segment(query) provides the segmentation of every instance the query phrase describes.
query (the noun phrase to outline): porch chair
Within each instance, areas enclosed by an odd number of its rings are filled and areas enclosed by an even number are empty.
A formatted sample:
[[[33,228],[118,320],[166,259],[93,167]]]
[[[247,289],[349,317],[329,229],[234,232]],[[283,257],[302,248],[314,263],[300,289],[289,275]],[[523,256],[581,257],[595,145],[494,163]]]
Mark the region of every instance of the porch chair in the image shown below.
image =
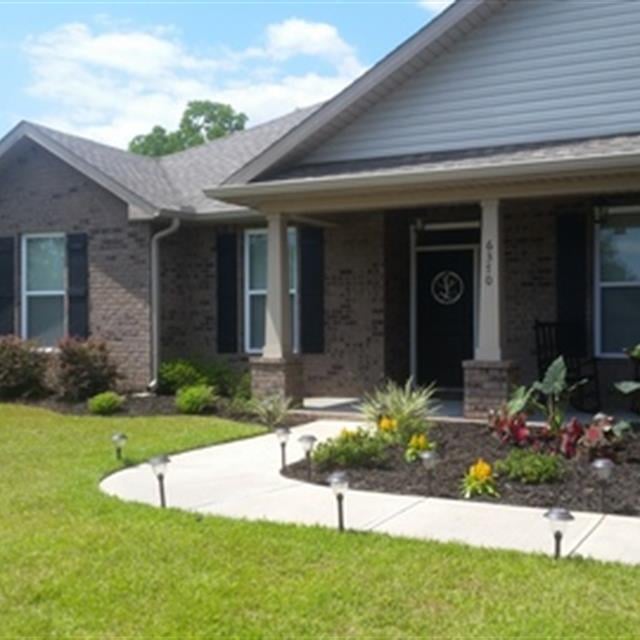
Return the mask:
[[[581,328],[567,323],[553,322],[541,322],[536,320],[534,327],[535,334],[537,365],[540,378],[542,378],[549,365],[559,356],[563,355],[567,368],[567,382],[571,385],[583,379],[587,382],[576,389],[570,399],[571,405],[578,410],[593,413],[598,412],[601,407],[601,400],[597,360],[593,357],[578,353],[580,349],[575,347],[581,342],[577,339],[581,334]]]

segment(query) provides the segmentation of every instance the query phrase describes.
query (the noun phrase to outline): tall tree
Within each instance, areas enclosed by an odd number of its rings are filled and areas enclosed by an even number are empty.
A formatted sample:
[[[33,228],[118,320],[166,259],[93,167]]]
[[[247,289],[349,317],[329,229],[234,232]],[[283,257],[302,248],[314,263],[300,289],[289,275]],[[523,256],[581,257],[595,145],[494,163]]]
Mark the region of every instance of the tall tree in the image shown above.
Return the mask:
[[[129,144],[129,150],[134,153],[150,156],[162,156],[196,146],[213,139],[222,137],[234,131],[243,130],[248,119],[245,114],[236,112],[230,105],[203,100],[189,102],[182,116],[179,127],[176,131],[169,132],[161,126],[154,126],[150,133],[136,136]]]

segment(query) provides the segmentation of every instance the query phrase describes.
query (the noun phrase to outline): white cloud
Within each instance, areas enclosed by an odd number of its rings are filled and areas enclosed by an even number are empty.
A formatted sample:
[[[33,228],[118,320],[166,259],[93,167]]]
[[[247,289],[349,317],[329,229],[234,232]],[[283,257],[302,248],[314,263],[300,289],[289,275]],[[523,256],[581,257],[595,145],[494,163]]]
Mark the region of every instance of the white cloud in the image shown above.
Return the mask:
[[[430,11],[430,12],[439,13],[441,12],[456,0],[419,0],[418,4],[422,7]]]
[[[31,72],[28,92],[43,103],[43,112],[38,119],[46,124],[120,146],[125,146],[134,135],[148,131],[154,123],[174,129],[186,104],[191,99],[209,99],[229,103],[248,114],[251,125],[330,97],[365,70],[352,46],[345,42],[333,25],[292,18],[266,27],[262,42],[239,52],[220,45],[214,55],[189,51],[173,28],[136,29],[100,18],[97,28],[81,23],[68,23],[48,32],[28,38],[24,45]]]

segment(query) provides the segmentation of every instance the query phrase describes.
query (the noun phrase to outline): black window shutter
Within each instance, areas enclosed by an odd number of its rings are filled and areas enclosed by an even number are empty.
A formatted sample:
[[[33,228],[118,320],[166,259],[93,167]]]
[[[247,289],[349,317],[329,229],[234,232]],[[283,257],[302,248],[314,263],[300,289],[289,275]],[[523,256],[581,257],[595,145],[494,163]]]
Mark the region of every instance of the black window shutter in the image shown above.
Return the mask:
[[[587,354],[587,292],[588,288],[587,271],[587,214],[572,212],[558,214],[556,225],[557,238],[556,259],[556,287],[558,320],[564,327],[558,337],[560,345],[564,355],[583,356]]]
[[[236,353],[238,349],[238,247],[237,233],[218,233],[217,242],[217,342],[218,353]]]
[[[81,233],[67,234],[68,291],[68,333],[71,337],[82,338],[87,338],[89,334],[89,325],[88,290],[89,286],[88,249],[88,239],[87,234]]]
[[[324,232],[321,228],[309,227],[301,227],[298,231],[298,237],[300,262],[300,344],[302,353],[323,353],[325,346],[324,289]]]
[[[15,258],[15,249],[16,243],[14,237],[0,237],[0,335],[6,335],[15,333],[15,304],[16,300],[15,291],[16,287]]]

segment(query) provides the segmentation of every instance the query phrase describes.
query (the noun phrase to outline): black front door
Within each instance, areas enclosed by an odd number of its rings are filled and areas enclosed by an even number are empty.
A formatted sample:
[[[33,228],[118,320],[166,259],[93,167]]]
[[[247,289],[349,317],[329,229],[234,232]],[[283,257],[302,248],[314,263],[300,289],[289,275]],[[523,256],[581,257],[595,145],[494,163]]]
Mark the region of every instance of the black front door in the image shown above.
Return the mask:
[[[426,384],[435,381],[440,388],[463,388],[462,361],[473,358],[474,342],[474,253],[472,249],[448,249],[433,251],[418,251],[416,261],[416,297],[417,383]]]

